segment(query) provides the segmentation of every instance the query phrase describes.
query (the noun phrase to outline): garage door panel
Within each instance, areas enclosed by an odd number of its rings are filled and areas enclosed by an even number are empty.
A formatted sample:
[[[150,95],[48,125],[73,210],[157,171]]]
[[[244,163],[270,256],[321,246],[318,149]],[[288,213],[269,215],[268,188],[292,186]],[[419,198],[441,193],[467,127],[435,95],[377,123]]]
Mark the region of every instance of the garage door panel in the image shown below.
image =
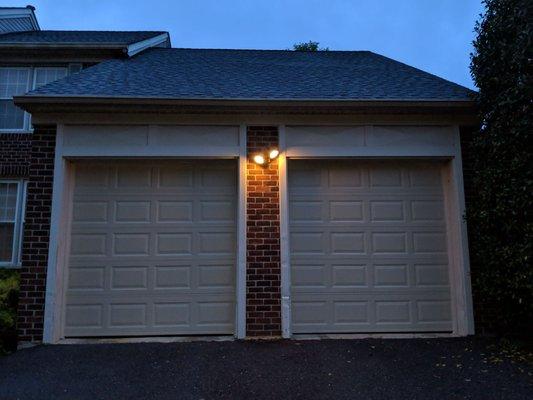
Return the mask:
[[[119,200],[114,202],[114,210],[113,221],[117,223],[147,223],[151,221],[151,211],[152,205],[150,201],[136,200],[128,199],[130,200]]]
[[[444,222],[444,218],[442,196],[401,196],[388,194],[367,196],[357,194],[322,196],[318,195],[294,195],[290,204],[291,220],[295,222],[316,221],[318,217],[322,217],[325,221],[332,223],[345,221],[370,223],[383,222],[398,222],[416,225],[425,222]],[[396,200],[390,200],[392,196]]]
[[[440,167],[439,163],[403,161],[289,161],[289,196],[291,265],[292,321],[294,333],[340,332],[451,331],[450,298],[446,228]]]
[[[148,280],[148,266],[113,266],[111,269],[110,290],[147,290],[149,285]]]
[[[433,260],[420,264],[407,258],[402,262],[384,259],[378,261],[374,258],[364,261],[356,261],[347,257],[343,260],[323,258],[323,260],[312,259],[295,261],[291,267],[292,292],[297,293],[303,292],[316,293],[321,291],[328,292],[363,292],[367,289],[374,292],[395,293],[403,290],[414,293],[423,292],[435,292],[440,290],[444,293],[449,293],[448,272],[447,264],[438,264]]]
[[[235,269],[233,259],[226,257],[226,259],[214,259],[209,258],[180,261],[158,262],[154,264],[141,260],[134,261],[124,260],[113,260],[112,264],[103,265],[94,260],[87,262],[79,261],[71,263],[68,276],[68,296],[75,295],[77,291],[88,296],[88,290],[94,291],[98,290],[107,292],[97,296],[109,296],[113,292],[124,290],[142,289],[144,293],[156,293],[160,291],[169,292],[173,290],[180,293],[191,292],[203,292],[224,293],[235,292]]]
[[[190,224],[193,220],[193,214],[192,216],[193,207],[193,200],[186,201],[185,199],[178,201],[169,198],[168,200],[156,200],[156,222],[161,223],[161,222],[174,223],[178,222],[183,223],[189,222]]]
[[[166,303],[154,303],[154,327],[177,328],[184,328],[190,326],[191,307],[191,303]]]
[[[449,286],[449,277],[448,266],[445,264],[414,264],[414,274],[416,285],[420,287],[435,287],[442,286],[446,287]]]
[[[237,182],[235,161],[140,161],[133,164],[127,161],[95,162],[82,162],[76,165],[73,213],[71,232],[65,331],[66,336],[91,336],[181,334],[229,334],[234,333]],[[81,314],[87,313],[86,322]]]
[[[164,188],[170,188],[174,189],[179,188],[181,193],[187,189],[192,190],[193,184],[194,170],[192,165],[186,164],[179,164],[177,165],[171,165],[163,166],[157,170],[157,184],[159,189]]]
[[[105,196],[99,195],[97,196],[76,196],[74,200],[73,215],[72,221],[75,226],[98,225],[113,223],[120,224],[164,222],[197,223],[217,223],[221,225],[232,225],[235,218],[235,198],[227,195],[218,195],[214,201],[213,195],[204,195],[199,199],[189,198],[193,196],[160,196],[154,199],[147,199],[147,195],[127,196],[118,196],[114,199],[105,198]],[[192,215],[194,210],[198,212],[197,216]]]
[[[355,201],[347,199],[338,200],[327,200],[328,207],[329,211],[329,221],[337,223],[342,222],[353,223],[358,222],[362,222],[365,220],[364,215],[365,215],[363,201]]]
[[[105,266],[88,266],[84,265],[79,267],[75,267],[71,265],[69,269],[68,284],[68,290],[105,290],[105,273],[106,269]]]
[[[84,328],[101,329],[104,324],[104,305],[99,303],[93,304],[83,302],[79,304],[67,304],[66,309],[66,323],[69,327],[80,330]]]
[[[194,294],[182,296],[177,301],[175,295],[138,295],[133,302],[131,297],[115,293],[104,300],[97,296],[72,296],[66,308],[66,323],[70,332],[69,336],[88,336],[139,335],[140,329],[144,335],[175,334],[196,334],[200,326],[206,334],[218,333],[222,334],[227,333],[228,329],[233,329],[235,306],[233,293],[221,294],[203,294],[200,301]]]
[[[161,193],[175,193],[177,188],[182,193],[211,193],[219,191],[228,194],[232,193],[236,183],[236,166],[231,163],[224,165],[224,161],[208,161],[199,166],[197,160],[185,161],[159,161],[155,164],[150,162],[142,161],[136,164],[126,160],[117,160],[112,162],[84,161],[76,161],[75,177],[77,193],[94,193],[94,188],[100,188],[104,187],[112,193],[128,193],[151,192],[154,187]]]
[[[79,232],[72,232],[70,243],[70,254],[73,256],[88,256],[92,257],[97,256],[105,256],[108,250],[107,237],[107,233],[84,233],[85,231]]]
[[[451,323],[450,306],[450,300],[438,297],[443,294],[435,293],[422,294],[416,297],[409,294],[396,294],[393,301],[390,294],[385,292],[370,295],[363,293],[357,295],[345,293],[300,296],[292,305],[292,324],[297,333],[345,333],[376,332],[413,332],[413,325],[417,326],[417,331],[423,331],[448,330]]]
[[[75,201],[73,205],[72,218],[72,222],[77,224],[82,223],[106,223],[108,220],[108,201],[99,201],[99,199],[80,199]]]

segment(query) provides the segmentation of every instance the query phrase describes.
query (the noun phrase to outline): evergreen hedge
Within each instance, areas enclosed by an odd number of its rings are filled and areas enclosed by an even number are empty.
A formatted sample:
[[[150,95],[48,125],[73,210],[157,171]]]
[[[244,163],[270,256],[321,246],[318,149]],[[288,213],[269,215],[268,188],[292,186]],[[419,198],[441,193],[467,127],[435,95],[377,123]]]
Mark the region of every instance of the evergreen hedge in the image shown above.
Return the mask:
[[[477,35],[471,60],[471,73],[478,88],[477,99],[481,116],[481,129],[475,133],[469,150],[473,160],[473,181],[475,196],[467,211],[472,265],[476,268],[473,275],[474,293],[483,301],[495,306],[494,327],[501,332],[517,332],[520,328],[527,329],[533,327],[533,269],[531,265],[533,242],[532,206],[533,182],[532,134],[533,130],[533,116],[532,111],[533,93],[532,2],[521,0],[484,0],[485,11],[475,28]]]

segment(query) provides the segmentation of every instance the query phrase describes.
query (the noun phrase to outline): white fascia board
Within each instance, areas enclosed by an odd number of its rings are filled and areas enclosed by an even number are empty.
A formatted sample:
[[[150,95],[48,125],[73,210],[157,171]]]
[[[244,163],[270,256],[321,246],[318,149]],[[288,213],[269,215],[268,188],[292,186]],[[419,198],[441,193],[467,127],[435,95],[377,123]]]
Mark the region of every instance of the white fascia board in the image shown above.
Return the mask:
[[[129,57],[131,57],[143,51],[148,48],[154,47],[161,44],[165,42],[169,37],[168,33],[163,33],[163,34],[138,42],[128,45],[126,49],[126,52]]]
[[[33,27],[33,30],[41,30],[34,12],[31,8],[25,8],[16,7],[10,8],[0,9],[0,18],[4,19],[11,18],[25,18],[23,17],[29,18]],[[10,33],[12,32],[7,32]]]

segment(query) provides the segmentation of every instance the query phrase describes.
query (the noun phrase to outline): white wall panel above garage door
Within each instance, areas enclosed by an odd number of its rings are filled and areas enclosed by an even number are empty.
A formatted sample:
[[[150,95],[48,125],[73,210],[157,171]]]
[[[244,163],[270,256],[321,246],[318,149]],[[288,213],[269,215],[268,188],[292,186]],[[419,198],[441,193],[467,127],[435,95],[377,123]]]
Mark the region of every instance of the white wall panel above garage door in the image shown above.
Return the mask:
[[[65,314],[65,337],[97,336],[233,334],[235,314],[236,204],[237,178],[235,161],[204,160],[200,161],[111,161],[102,162],[86,161],[76,163]]]
[[[240,151],[239,126],[212,125],[63,125],[60,143],[64,157],[194,157],[238,157]]]
[[[452,325],[445,215],[440,163],[415,161],[291,160],[289,164],[289,198],[291,269],[291,329],[293,333],[407,332],[452,331]]]

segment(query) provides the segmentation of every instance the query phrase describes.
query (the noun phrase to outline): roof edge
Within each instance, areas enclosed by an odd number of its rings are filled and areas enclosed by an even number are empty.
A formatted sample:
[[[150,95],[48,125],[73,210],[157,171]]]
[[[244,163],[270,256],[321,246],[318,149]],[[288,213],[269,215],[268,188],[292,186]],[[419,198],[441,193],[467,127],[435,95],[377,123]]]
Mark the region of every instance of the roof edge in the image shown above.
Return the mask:
[[[35,14],[35,7],[31,6],[32,5],[28,5],[24,7],[4,7],[0,8],[0,16],[3,18],[18,18],[23,17],[29,18],[34,31],[40,31],[41,29],[38,22],[37,18]],[[12,32],[6,32],[0,34],[14,33]]]
[[[28,94],[24,95],[14,96],[15,103],[20,106],[27,104],[45,103],[50,104],[66,103],[105,104],[208,104],[213,105],[222,104],[226,105],[237,104],[270,104],[282,105],[285,103],[293,105],[299,103],[309,105],[320,105],[345,104],[382,106],[399,105],[452,106],[456,107],[467,106],[471,106],[475,104],[475,100],[463,100],[421,99],[414,100],[410,99],[380,100],[382,99],[322,99],[318,98],[302,99],[289,99],[267,98],[262,99],[250,98],[226,98],[222,99],[214,98],[185,98],[122,96],[74,96],[52,95],[41,96]]]
[[[14,97],[15,104],[31,113],[81,113],[106,112],[129,113],[133,112],[156,113],[222,113],[283,114],[364,114],[368,113],[385,114],[429,114],[447,115],[452,117],[456,115],[465,116],[472,119],[477,118],[477,107],[475,101],[409,100],[396,100],[392,101],[376,100],[343,100],[339,101],[310,99],[309,100],[243,99],[182,99],[160,98],[132,98],[41,96],[23,95]]]
[[[170,37],[168,32],[163,32],[142,40],[131,43],[124,43],[102,42],[98,43],[76,42],[69,43],[63,42],[49,42],[47,43],[31,42],[22,43],[13,41],[11,42],[0,42],[0,49],[58,49],[62,50],[71,49],[94,49],[117,50],[121,50],[129,56],[132,56],[152,47],[157,46],[168,40],[170,44]]]
[[[168,31],[161,34],[141,41],[140,41],[127,45],[126,51],[128,56],[131,57],[149,48],[158,46],[168,41],[168,47],[170,47],[170,37]]]

